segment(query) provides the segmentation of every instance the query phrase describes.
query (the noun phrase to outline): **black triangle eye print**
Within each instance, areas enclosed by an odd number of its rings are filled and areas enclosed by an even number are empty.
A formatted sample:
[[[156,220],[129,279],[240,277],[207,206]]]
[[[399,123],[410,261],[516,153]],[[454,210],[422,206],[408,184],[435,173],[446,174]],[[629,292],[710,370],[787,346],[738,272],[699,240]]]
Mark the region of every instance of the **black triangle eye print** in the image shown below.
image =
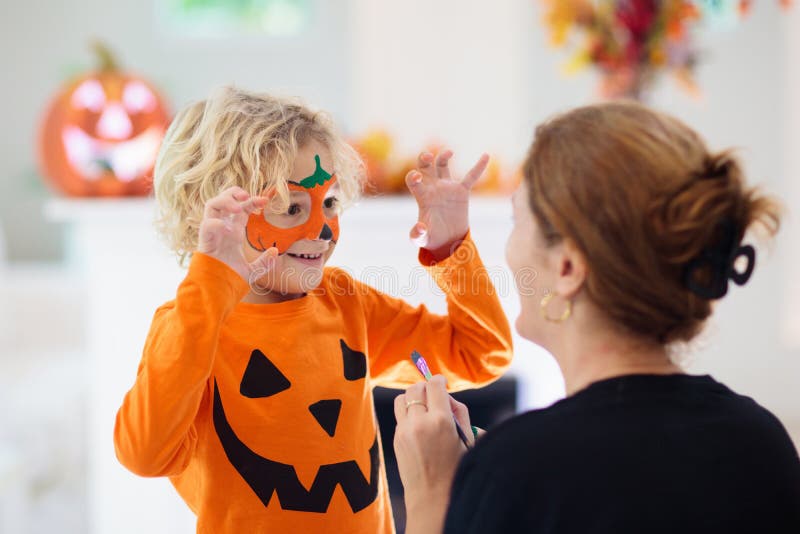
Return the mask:
[[[366,357],[364,353],[352,349],[345,343],[343,339],[340,339],[340,345],[342,354],[344,371],[344,377],[349,381],[354,381],[360,379],[365,378],[366,374]]]
[[[281,372],[260,350],[256,349],[252,351],[247,367],[246,366],[240,385],[240,392],[244,397],[253,398],[262,398],[271,396],[287,389],[291,386],[290,382]]]
[[[330,437],[334,436],[342,404],[341,400],[336,399],[334,400],[322,400],[309,406],[309,410],[323,429]]]

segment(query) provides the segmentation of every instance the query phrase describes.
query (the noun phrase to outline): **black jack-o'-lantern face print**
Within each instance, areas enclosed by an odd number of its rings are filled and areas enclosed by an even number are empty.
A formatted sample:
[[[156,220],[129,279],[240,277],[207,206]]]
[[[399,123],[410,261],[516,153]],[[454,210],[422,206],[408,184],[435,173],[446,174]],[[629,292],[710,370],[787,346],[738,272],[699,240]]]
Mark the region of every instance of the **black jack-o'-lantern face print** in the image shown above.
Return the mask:
[[[228,460],[266,507],[276,492],[282,509],[287,510],[322,513],[327,511],[336,486],[340,486],[353,512],[361,511],[377,499],[379,475],[379,452],[376,432],[368,452],[370,463],[368,477],[364,475],[355,459],[319,465],[309,490],[301,483],[294,465],[259,455],[239,437],[226,416],[218,384],[215,379],[214,390],[213,417],[215,428]],[[261,351],[257,349],[252,352],[241,380],[239,394],[248,399],[279,398],[280,394],[292,388],[291,380]],[[320,439],[336,439],[338,434],[357,431],[341,420],[342,399],[319,399],[307,405],[308,420],[298,424],[316,425]],[[343,375],[344,382],[362,380],[366,377],[366,356],[361,352],[351,349],[344,341],[340,340]],[[284,456],[288,454],[298,457],[298,463],[303,461],[303,451],[285,451]]]

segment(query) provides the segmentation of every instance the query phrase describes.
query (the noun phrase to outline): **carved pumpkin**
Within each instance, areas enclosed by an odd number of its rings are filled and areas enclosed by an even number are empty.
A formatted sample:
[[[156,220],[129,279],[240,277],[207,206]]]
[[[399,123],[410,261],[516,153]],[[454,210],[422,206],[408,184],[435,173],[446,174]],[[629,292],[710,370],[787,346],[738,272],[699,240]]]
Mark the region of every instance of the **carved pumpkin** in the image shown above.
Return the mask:
[[[44,174],[54,188],[70,196],[126,196],[145,195],[151,190],[152,172],[159,146],[168,125],[169,117],[163,101],[150,84],[135,76],[118,70],[110,52],[101,45],[94,45],[101,64],[98,70],[79,77],[66,85],[50,103],[43,119],[39,135],[39,161]]]

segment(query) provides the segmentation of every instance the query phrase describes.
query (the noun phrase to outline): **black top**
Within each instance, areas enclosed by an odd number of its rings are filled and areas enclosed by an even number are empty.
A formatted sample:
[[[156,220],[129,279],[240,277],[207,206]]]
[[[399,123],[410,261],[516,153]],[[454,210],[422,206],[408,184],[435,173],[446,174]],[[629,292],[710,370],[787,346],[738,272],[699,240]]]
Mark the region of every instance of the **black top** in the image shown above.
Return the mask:
[[[456,473],[445,528],[446,533],[511,533],[515,532],[616,534],[767,533],[800,533],[800,458],[778,418],[749,398],[737,394],[708,376],[670,375],[632,375],[600,381],[546,409],[529,412],[510,419],[485,435],[463,459]]]

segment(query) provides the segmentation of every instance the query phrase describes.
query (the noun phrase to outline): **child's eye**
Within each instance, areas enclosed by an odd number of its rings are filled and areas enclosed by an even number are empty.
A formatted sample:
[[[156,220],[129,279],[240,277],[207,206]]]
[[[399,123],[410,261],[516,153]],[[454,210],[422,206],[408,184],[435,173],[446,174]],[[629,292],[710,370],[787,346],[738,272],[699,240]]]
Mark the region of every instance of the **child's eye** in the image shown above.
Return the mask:
[[[298,204],[291,204],[287,210],[286,214],[289,215],[296,215],[300,213],[301,209],[300,205]]]
[[[324,207],[329,209],[337,206],[339,201],[336,197],[329,197],[324,200]]]

